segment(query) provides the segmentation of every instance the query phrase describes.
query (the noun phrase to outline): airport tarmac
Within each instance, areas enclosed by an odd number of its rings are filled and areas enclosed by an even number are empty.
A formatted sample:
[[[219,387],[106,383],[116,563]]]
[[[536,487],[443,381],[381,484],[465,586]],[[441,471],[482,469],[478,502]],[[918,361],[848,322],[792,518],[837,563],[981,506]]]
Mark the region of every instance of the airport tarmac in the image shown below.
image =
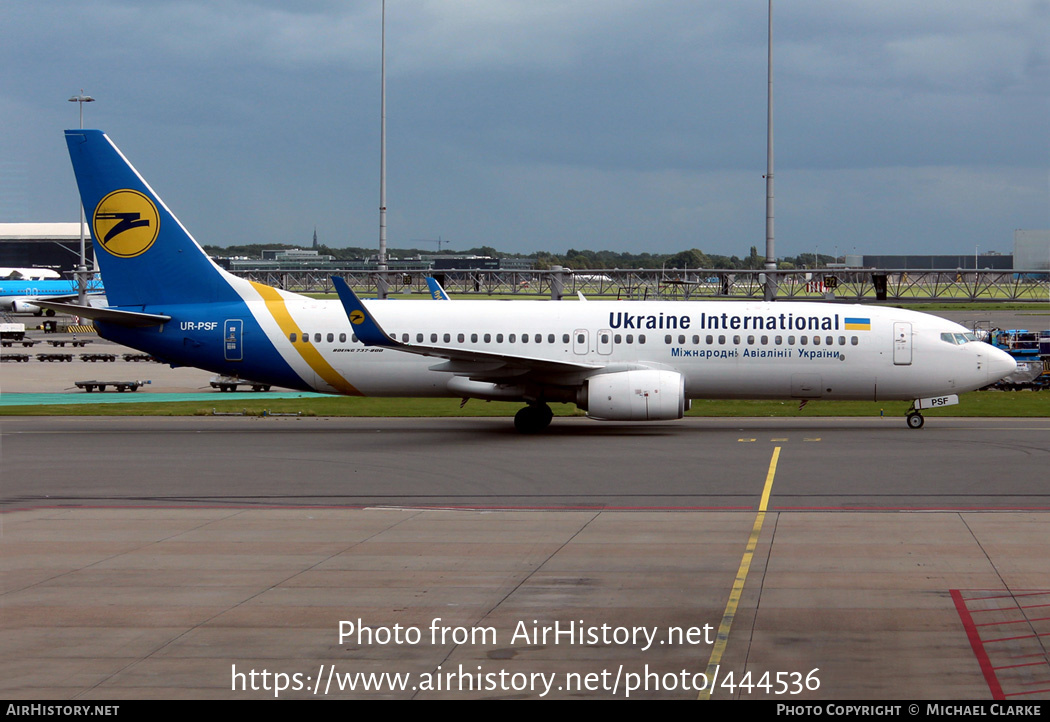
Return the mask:
[[[342,698],[695,698],[773,700],[1050,699],[1049,619],[1050,419],[930,418],[923,430],[908,430],[901,419],[694,419],[645,425],[558,418],[547,435],[521,438],[506,419],[4,418],[0,418],[0,546],[3,568],[0,694],[10,699]],[[77,360],[69,364],[3,364],[0,389],[55,392],[74,374],[100,366]],[[157,382],[152,391],[196,391],[207,372],[151,366]]]
[[[170,698],[361,697],[698,698],[705,673],[717,676],[713,699],[974,699],[1043,700],[1050,699],[1048,531],[1050,419],[939,419],[912,431],[895,419],[689,419],[673,424],[633,425],[560,418],[545,437],[518,437],[503,419],[406,419],[18,418],[3,418],[3,534],[5,644],[0,689],[7,698],[116,699]]]

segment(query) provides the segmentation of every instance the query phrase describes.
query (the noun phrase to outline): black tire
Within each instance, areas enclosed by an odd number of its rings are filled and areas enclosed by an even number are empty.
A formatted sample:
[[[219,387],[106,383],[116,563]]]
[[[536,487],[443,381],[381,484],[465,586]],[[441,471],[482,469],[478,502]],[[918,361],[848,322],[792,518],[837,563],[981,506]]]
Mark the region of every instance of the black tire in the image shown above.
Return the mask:
[[[527,406],[521,409],[516,413],[514,422],[515,428],[519,433],[528,434],[535,434],[544,431],[549,425],[553,417],[553,413],[549,407],[545,405],[533,405]]]
[[[909,428],[914,429],[922,428],[924,424],[924,417],[918,413],[911,413],[907,415],[907,424]]]

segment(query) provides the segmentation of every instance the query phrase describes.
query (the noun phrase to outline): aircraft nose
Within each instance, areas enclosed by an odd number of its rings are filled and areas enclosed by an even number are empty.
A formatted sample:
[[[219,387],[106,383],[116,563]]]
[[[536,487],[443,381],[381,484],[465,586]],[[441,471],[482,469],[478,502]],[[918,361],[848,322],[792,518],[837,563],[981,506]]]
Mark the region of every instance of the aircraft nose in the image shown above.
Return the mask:
[[[1016,371],[1017,365],[1013,357],[1001,350],[996,348],[991,348],[988,357],[987,369],[988,371],[988,382],[993,383]]]

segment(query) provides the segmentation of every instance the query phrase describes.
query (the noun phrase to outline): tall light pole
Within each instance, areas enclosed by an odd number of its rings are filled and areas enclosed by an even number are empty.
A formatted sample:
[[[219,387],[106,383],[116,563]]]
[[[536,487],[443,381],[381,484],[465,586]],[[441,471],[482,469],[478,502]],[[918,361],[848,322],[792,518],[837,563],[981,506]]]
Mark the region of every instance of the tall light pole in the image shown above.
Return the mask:
[[[80,207],[80,256],[79,265],[76,272],[78,290],[76,302],[80,305],[87,305],[86,299],[87,279],[85,228],[85,212],[81,202]],[[76,102],[79,106],[79,127],[83,130],[83,104],[96,101],[93,97],[84,95],[83,88],[80,93],[69,98],[69,102]]]
[[[773,50],[772,33],[773,29],[772,12],[772,0],[769,0],[768,7],[767,102],[767,162],[766,185],[766,246],[764,300],[769,301],[776,300],[777,286],[775,274],[776,267],[774,244],[774,182],[773,139]]]
[[[379,273],[377,280],[377,294],[379,298],[385,298],[387,293],[387,280],[386,276],[387,266],[386,173],[386,96],[385,73],[385,0],[382,1],[381,42],[381,151],[380,184],[380,235],[378,267]]]

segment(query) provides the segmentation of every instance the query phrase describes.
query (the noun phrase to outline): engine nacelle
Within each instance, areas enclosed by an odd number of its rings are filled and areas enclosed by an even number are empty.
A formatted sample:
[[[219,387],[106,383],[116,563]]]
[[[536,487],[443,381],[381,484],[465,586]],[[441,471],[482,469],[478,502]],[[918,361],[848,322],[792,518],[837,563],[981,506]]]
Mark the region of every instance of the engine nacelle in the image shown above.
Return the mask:
[[[11,302],[11,311],[15,313],[31,313],[36,315],[40,315],[44,312],[40,307],[23,300],[16,300]]]
[[[585,407],[590,418],[601,420],[634,421],[671,420],[682,418],[688,406],[685,394],[684,377],[678,372],[661,370],[631,370],[594,376],[589,378],[583,390],[586,397],[580,405]]]

